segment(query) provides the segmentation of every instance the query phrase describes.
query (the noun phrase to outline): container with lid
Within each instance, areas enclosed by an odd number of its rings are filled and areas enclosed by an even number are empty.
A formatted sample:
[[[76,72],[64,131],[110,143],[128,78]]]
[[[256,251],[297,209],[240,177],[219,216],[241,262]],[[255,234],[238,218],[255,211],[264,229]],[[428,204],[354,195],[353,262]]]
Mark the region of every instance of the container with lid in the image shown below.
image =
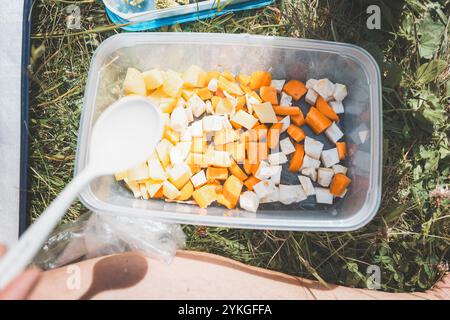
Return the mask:
[[[186,33],[123,33],[108,38],[98,48],[92,58],[84,99],[83,110],[80,121],[76,165],[76,171],[80,171],[86,164],[89,140],[92,127],[100,113],[121,96],[121,88],[128,66],[144,71],[158,66],[161,70],[171,69],[182,72],[193,63],[206,70],[223,68],[235,73],[250,73],[255,70],[271,70],[274,79],[298,79],[304,81],[310,78],[328,78],[333,82],[347,85],[348,95],[344,101],[345,111],[340,124],[344,130],[349,152],[346,164],[349,168],[349,176],[353,181],[345,197],[331,205],[321,205],[308,201],[287,206],[280,204],[261,205],[256,214],[239,209],[229,210],[223,207],[213,206],[203,209],[193,205],[166,202],[162,200],[147,200],[135,199],[130,191],[111,176],[99,178],[88,186],[80,196],[81,200],[90,210],[130,216],[147,217],[170,222],[243,228],[315,231],[345,231],[358,229],[368,223],[375,215],[379,207],[381,197],[382,111],[380,71],[375,61],[365,50],[353,45],[323,41],[276,37],[247,35]]]

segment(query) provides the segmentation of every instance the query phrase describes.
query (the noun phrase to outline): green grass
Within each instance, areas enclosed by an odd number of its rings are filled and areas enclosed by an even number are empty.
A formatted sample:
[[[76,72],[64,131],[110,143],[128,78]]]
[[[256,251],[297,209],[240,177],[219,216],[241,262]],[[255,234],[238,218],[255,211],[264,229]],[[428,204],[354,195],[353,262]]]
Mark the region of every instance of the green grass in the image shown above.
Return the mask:
[[[368,1],[349,1],[279,0],[270,7],[161,29],[160,31],[177,31],[246,33],[332,40],[357,44],[369,50],[380,65],[383,80],[384,130],[383,185],[382,205],[376,218],[361,230],[345,233],[320,233],[265,231],[185,226],[185,231],[188,236],[188,248],[216,253],[250,264],[323,281],[350,286],[365,287],[367,265],[378,264],[382,271],[382,289],[388,291],[421,291],[431,287],[448,269],[450,234],[450,195],[439,187],[449,185],[450,172],[449,121],[450,74],[449,25],[450,1],[420,1],[416,0],[379,2],[382,15],[382,30],[367,30],[366,23]],[[34,48],[29,69],[32,80],[30,112],[30,157],[29,214],[35,219],[72,177],[78,125],[84,88],[91,55],[101,41],[118,31],[110,25],[100,4],[93,1],[70,1],[43,0],[34,2],[32,44]],[[80,3],[83,30],[67,31],[64,9],[70,3]],[[65,220],[72,220],[87,209],[78,203],[70,208]]]

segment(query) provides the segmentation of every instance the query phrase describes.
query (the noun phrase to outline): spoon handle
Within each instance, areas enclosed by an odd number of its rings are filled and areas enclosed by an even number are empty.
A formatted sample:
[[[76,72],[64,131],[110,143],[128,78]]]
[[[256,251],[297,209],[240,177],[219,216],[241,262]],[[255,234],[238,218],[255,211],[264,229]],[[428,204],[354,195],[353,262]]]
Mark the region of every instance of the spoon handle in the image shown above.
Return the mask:
[[[78,194],[96,175],[87,166],[83,171],[78,174],[63,190],[53,201],[34,223],[25,231],[19,240],[5,255],[0,261],[0,290],[4,288],[29,265],[46,240],[48,236],[53,230],[55,226],[64,215],[66,211]]]

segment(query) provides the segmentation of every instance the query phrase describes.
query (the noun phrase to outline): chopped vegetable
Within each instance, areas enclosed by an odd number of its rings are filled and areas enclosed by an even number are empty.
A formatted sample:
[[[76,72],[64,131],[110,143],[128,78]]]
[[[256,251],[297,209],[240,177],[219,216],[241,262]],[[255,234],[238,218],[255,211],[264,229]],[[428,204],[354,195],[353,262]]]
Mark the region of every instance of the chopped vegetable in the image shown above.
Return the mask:
[[[338,150],[339,160],[340,160],[344,159],[346,156],[347,155],[346,144],[345,142],[337,142],[336,144],[337,152]]]
[[[269,102],[273,105],[277,105],[278,103],[277,90],[272,86],[262,86],[260,89],[259,94],[261,98],[264,102]]]
[[[315,134],[320,134],[332,124],[332,122],[314,107],[311,107],[305,119],[305,123],[313,130]]]
[[[300,114],[301,112],[301,111],[298,107],[284,106],[273,106],[273,108],[276,114],[279,115],[286,115],[295,116]]]
[[[300,100],[300,99],[307,91],[307,90],[303,82],[296,80],[290,80],[284,85],[283,90],[289,95],[296,101]]]
[[[335,196],[339,196],[343,193],[344,193],[347,188],[350,184],[352,179],[348,178],[345,174],[339,173],[334,176],[330,186],[330,193]]]
[[[319,96],[316,102],[316,109],[328,118],[333,121],[339,121],[339,118],[336,113],[329,105],[321,96]]]
[[[294,172],[298,172],[302,166],[303,162],[304,154],[305,154],[304,149],[304,145],[300,144],[296,144],[295,147],[295,153],[294,153],[290,162],[289,169],[289,171]]]
[[[251,74],[250,85],[250,89],[254,90],[260,88],[264,86],[270,86],[271,80],[271,74],[270,72],[260,71],[256,71]]]
[[[254,185],[261,181],[261,180],[252,175],[248,179],[244,181],[244,185],[246,186],[248,190],[252,191],[254,186]]]
[[[301,141],[305,138],[305,134],[303,130],[300,128],[292,124],[288,127],[287,132],[296,142],[300,142]]]

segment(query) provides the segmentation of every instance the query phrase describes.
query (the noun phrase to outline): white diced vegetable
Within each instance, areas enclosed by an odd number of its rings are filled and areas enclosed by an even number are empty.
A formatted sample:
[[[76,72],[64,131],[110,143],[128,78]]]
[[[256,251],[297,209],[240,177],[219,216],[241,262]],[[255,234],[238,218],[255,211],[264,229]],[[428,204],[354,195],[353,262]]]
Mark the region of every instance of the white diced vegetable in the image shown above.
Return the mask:
[[[219,131],[223,129],[223,120],[222,116],[218,115],[211,115],[203,117],[202,121],[203,125],[203,131],[206,132]]]
[[[315,189],[310,178],[306,176],[300,175],[299,174],[298,178],[306,195],[309,196],[314,195],[315,193]]]
[[[305,167],[307,168],[302,168],[301,171],[302,174],[308,177],[313,181],[316,182],[317,178],[317,170],[315,168],[311,167]]]
[[[186,109],[185,107],[186,116],[188,120],[188,122],[192,122],[194,119],[192,109],[191,107],[187,107]]]
[[[337,148],[333,148],[331,149],[322,151],[321,159],[324,165],[328,168],[338,163],[339,163],[339,157],[338,153]]]
[[[280,185],[279,188],[279,201],[284,204],[287,205],[297,202],[300,202],[306,199],[307,197],[302,188],[301,185]]]
[[[272,80],[271,82],[271,86],[275,88],[278,92],[281,92],[286,81],[287,80]]]
[[[181,193],[173,184],[166,180],[166,181],[163,182],[163,195],[167,198],[172,200],[178,197],[180,194]]]
[[[206,105],[205,110],[206,108],[206,113],[209,114],[215,114],[215,113],[214,109],[210,100],[207,100],[205,104]]]
[[[172,129],[178,132],[180,132],[184,131],[188,127],[188,123],[189,123],[185,109],[182,107],[176,107],[171,114],[171,125]]]
[[[317,187],[316,189],[315,187],[316,195],[316,201],[317,203],[332,204],[333,202],[333,196],[330,192],[329,189]]]
[[[279,189],[280,188],[276,187],[276,190],[270,194],[265,197],[260,199],[260,203],[268,203],[275,202],[279,201]]]
[[[212,79],[211,79],[207,86],[208,90],[215,92],[218,90],[218,79],[214,78]]]
[[[264,180],[255,184],[253,187],[254,192],[257,194],[260,199],[265,197],[276,191],[276,187],[274,183],[272,181],[268,180]]]
[[[259,179],[260,180],[264,180],[268,179],[274,174],[277,172],[278,168],[277,166],[269,166],[269,164],[265,161],[261,161],[255,174],[255,177]]]
[[[200,187],[207,183],[207,179],[204,170],[201,170],[190,178],[191,181],[195,189],[196,188]]]
[[[294,146],[288,136],[284,139],[280,140],[279,144],[282,152],[286,155],[288,155],[295,152],[295,146]]]
[[[330,107],[334,110],[336,114],[340,114],[344,113],[344,107],[342,102],[340,101],[330,101],[329,103]]]
[[[234,114],[231,118],[231,120],[239,125],[240,125],[249,130],[256,124],[258,120],[252,115],[242,110],[240,110]]]
[[[193,141],[192,140],[192,135],[191,131],[192,127],[188,127],[188,128],[180,133],[180,141],[185,142]]]
[[[305,101],[309,104],[311,105],[315,105],[318,97],[318,95],[316,91],[313,90],[315,89],[308,89],[307,93],[305,97]]]
[[[246,101],[246,105],[249,113],[252,114],[253,112],[253,105],[258,104],[260,104],[260,101],[253,96],[248,93],[245,94]]]
[[[196,120],[198,121],[194,121],[191,126],[191,136],[194,137],[203,137],[203,125],[202,120]]]
[[[314,85],[313,88],[318,94],[322,96],[323,99],[327,101],[331,99],[333,95],[334,87],[334,85],[329,79],[326,78],[318,80]]]
[[[163,181],[167,179],[167,175],[159,160],[156,158],[152,158],[147,161],[149,173],[149,178],[153,180],[159,181]]]
[[[305,85],[307,89],[312,89],[317,82],[319,80],[315,79],[311,79],[307,80]]]
[[[284,92],[281,93],[280,102],[280,106],[291,106],[292,104],[292,96],[289,95]]]
[[[240,207],[247,211],[256,212],[258,208],[259,204],[259,197],[254,192],[250,191],[244,191],[240,196]]]
[[[332,125],[325,130],[325,134],[330,141],[335,144],[345,135],[343,133],[334,121],[332,124]]]
[[[282,168],[279,164],[278,166],[272,166],[274,173],[270,176],[270,180],[276,185],[279,185],[281,181],[281,176]]]
[[[305,155],[303,161],[301,169],[306,168],[314,168],[316,169],[320,167],[320,160],[315,159],[310,157],[309,155]]]
[[[324,187],[328,187],[330,184],[334,175],[334,171],[332,169],[328,168],[322,168],[322,167],[318,169],[317,178],[317,183],[322,186]]]
[[[206,103],[196,94],[194,94],[189,98],[188,103],[188,107],[190,107],[195,117],[199,117],[205,112],[206,108]]]
[[[283,125],[281,132],[285,132],[286,131],[290,124],[290,116],[287,116],[285,117],[279,122],[284,124]]]
[[[334,174],[342,173],[342,174],[346,175],[348,169],[344,166],[337,164],[335,165],[333,165],[332,168],[334,172]]]
[[[279,165],[288,162],[288,160],[286,156],[283,152],[276,152],[278,153],[273,153],[268,156],[268,158],[270,165]]]
[[[314,159],[320,159],[320,156],[323,149],[324,144],[319,141],[314,139],[307,136],[306,135],[304,142],[304,146],[305,154],[309,156]]]
[[[342,84],[336,83],[334,87],[333,96],[334,100],[339,101],[343,101],[344,99],[347,95],[347,90],[346,86]]]

